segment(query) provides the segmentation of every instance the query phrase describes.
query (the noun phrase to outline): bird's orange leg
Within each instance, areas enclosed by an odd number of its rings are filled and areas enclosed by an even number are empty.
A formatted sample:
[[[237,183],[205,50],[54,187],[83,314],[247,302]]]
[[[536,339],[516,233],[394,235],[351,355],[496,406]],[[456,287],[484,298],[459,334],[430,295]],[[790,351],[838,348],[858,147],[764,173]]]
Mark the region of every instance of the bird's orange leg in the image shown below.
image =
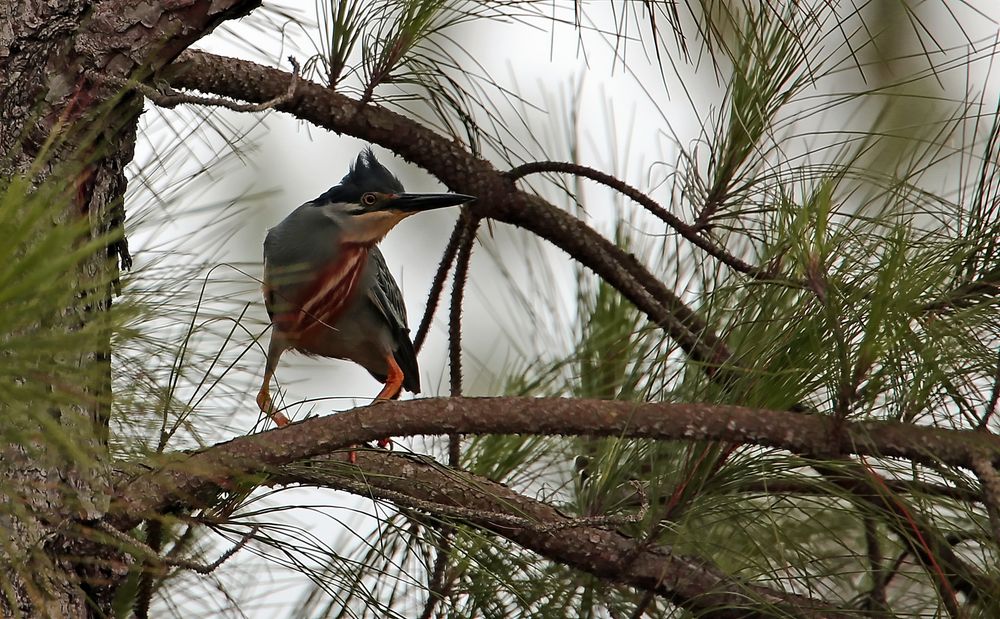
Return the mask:
[[[389,353],[386,358],[388,369],[385,384],[383,388],[373,401],[372,404],[389,401],[398,397],[401,391],[404,378],[404,374],[398,365],[393,355]],[[378,439],[377,443],[380,448],[391,448],[392,443],[391,438]],[[349,454],[349,462],[353,464],[356,463],[357,456],[356,452],[352,450]]]
[[[393,355],[391,353],[387,355],[386,360],[388,367],[387,376],[384,387],[372,402],[387,401],[397,398],[401,392],[404,375],[402,371],[399,367]]]
[[[289,419],[282,413],[273,409],[273,403],[269,394],[269,383],[274,373],[266,369],[264,376],[263,383],[257,396],[256,400],[260,411],[264,413],[270,417],[278,427],[283,427],[289,425]]]
[[[375,403],[389,401],[398,397],[402,389],[402,384],[404,379],[404,375],[391,352],[386,357],[388,368],[385,384],[383,388],[373,401]],[[386,438],[378,440],[378,446],[382,448],[391,447],[392,443],[391,438]]]

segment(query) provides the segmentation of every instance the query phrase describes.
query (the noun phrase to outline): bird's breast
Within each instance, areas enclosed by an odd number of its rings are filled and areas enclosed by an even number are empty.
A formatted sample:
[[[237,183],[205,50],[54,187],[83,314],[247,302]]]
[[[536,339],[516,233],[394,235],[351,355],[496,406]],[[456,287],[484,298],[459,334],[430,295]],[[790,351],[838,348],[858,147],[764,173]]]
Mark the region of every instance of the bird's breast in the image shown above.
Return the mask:
[[[335,261],[321,270],[311,284],[307,286],[291,311],[279,317],[277,326],[294,340],[310,336],[315,330],[332,328],[335,322],[354,299],[361,281],[368,256],[369,247],[359,244],[349,244],[342,246]]]

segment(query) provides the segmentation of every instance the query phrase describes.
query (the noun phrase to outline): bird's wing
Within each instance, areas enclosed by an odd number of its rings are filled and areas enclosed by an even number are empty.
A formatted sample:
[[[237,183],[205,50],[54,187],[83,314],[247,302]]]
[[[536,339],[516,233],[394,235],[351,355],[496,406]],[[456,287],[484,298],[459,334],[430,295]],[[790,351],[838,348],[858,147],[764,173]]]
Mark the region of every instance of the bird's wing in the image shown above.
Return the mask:
[[[413,345],[410,338],[406,315],[406,309],[402,295],[378,247],[372,247],[369,257],[376,279],[367,292],[368,299],[374,308],[380,313],[391,330],[398,346],[394,354],[397,362],[404,374],[404,386],[413,393],[419,393],[419,370]]]
[[[265,254],[263,262],[263,272],[261,290],[264,298],[265,306],[269,319],[273,321],[274,315],[274,309],[275,299],[274,292],[269,283],[270,279],[270,271],[268,267],[268,262]]]
[[[275,250],[275,228],[268,231],[263,247],[263,269],[261,290],[264,298],[265,306],[269,318],[273,321],[279,305],[280,283],[281,277],[275,275],[276,258],[273,254]]]
[[[375,275],[375,280],[368,292],[369,299],[385,318],[388,324],[395,330],[400,330],[408,332],[408,327],[405,306],[402,295],[386,264],[383,256],[377,247],[372,247],[369,256]]]

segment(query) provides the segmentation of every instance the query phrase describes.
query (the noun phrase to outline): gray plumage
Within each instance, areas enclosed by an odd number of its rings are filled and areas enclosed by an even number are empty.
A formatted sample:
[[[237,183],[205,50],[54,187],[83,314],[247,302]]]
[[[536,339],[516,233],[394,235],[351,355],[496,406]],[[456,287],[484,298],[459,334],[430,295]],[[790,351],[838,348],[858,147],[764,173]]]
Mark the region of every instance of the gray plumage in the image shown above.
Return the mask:
[[[386,385],[377,399],[397,397],[401,387],[415,393],[420,391],[419,370],[409,331],[403,298],[376,243],[399,221],[416,212],[464,203],[473,198],[458,194],[406,194],[400,181],[382,166],[369,148],[361,153],[341,183],[292,211],[283,221],[269,230],[264,242],[264,301],[273,326],[263,384],[257,400],[261,410],[271,415],[280,426],[289,423],[286,417],[272,410],[268,384],[284,351],[293,349],[307,354],[353,360]]]

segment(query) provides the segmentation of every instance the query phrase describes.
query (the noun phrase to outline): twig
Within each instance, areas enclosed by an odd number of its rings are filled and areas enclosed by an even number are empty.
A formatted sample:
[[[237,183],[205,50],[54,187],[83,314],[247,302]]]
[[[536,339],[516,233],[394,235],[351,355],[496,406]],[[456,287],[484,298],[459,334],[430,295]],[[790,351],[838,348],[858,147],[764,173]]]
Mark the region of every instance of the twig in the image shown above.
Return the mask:
[[[817,484],[815,480],[781,479],[770,480],[765,478],[740,483],[733,491],[737,493],[757,493],[771,495],[778,495],[783,494],[809,496],[829,496],[832,491]],[[938,483],[910,480],[884,479],[885,484],[895,493],[904,493],[937,496],[969,503],[982,502],[982,495],[972,490]]]
[[[149,607],[151,602],[153,589],[154,571],[150,562],[146,560],[138,585],[135,601],[133,605],[134,613],[137,619],[147,619]],[[162,519],[152,519],[147,522],[146,532],[149,548],[153,555],[159,557],[162,546]]]
[[[986,297],[995,298],[1000,292],[1000,269],[993,269],[986,272],[977,280],[969,281],[954,288],[945,294],[938,300],[924,305],[923,310],[930,312],[943,311],[951,309],[968,307],[974,304],[979,297]]]
[[[655,597],[652,591],[647,591],[631,614],[629,619],[640,619],[646,612],[655,600]]]
[[[637,202],[655,216],[679,233],[682,237],[733,269],[757,279],[773,280],[777,278],[775,274],[755,267],[734,256],[702,235],[693,227],[684,222],[639,190],[615,177],[586,166],[567,162],[542,161],[524,164],[510,170],[505,174],[513,181],[533,173],[548,172],[556,172],[572,174],[590,179],[613,189]]]
[[[881,546],[878,535],[877,524],[873,517],[869,515],[863,517],[866,544],[872,582],[872,586],[866,597],[866,608],[871,611],[886,612],[888,608],[886,597],[886,574],[883,559]]]
[[[470,213],[463,213],[465,222],[459,243],[452,289],[449,319],[449,351],[450,373],[450,393],[452,397],[458,397],[462,395],[461,334],[461,319],[462,305],[467,278],[471,254],[479,219]]]
[[[956,618],[961,616],[956,589],[962,590],[968,595],[979,594],[973,581],[964,574],[952,574],[951,570],[961,564],[965,573],[972,569],[962,563],[946,544],[941,543],[940,536],[930,537],[936,531],[921,523],[904,502],[891,492],[883,479],[863,457],[859,462],[867,472],[889,514],[893,515],[901,524],[895,528],[918,557],[928,565],[928,571],[932,576],[942,602],[951,617]],[[821,473],[828,466],[814,466]],[[950,567],[948,571],[942,568],[942,562]],[[860,492],[854,496],[860,498],[864,494]]]
[[[437,269],[430,289],[424,313],[414,338],[414,349],[419,352],[425,340],[438,305],[445,281],[455,258],[464,228],[464,210],[463,215],[456,222]]]
[[[991,418],[996,412],[1000,398],[1000,349],[998,349],[998,356],[995,370],[992,390],[989,402],[986,411],[977,424],[977,429],[983,431],[987,431],[989,422]]]
[[[274,108],[289,102],[294,98],[299,81],[300,65],[293,55],[287,57],[293,68],[287,89],[284,93],[266,101],[256,104],[239,103],[227,98],[201,96],[178,92],[174,90],[164,83],[157,89],[140,82],[133,85],[137,90],[159,107],[172,108],[184,104],[200,105],[226,108],[234,111],[248,113],[259,112]]]
[[[183,559],[167,557],[161,555],[149,545],[115,528],[109,524],[103,522],[98,525],[98,529],[144,553],[143,558],[152,563],[190,570],[205,575],[212,573],[229,559],[246,546],[259,529],[254,525],[249,532],[245,534],[241,540],[210,564],[205,564]]]
[[[461,314],[472,251],[480,219],[470,213],[463,213],[464,224],[458,247],[452,290],[449,323],[450,396],[458,397],[463,396],[461,348]],[[460,436],[452,433],[449,437],[449,466],[456,467],[460,464]]]
[[[441,530],[440,541],[428,585],[428,598],[420,615],[420,619],[431,619],[438,603],[447,597],[450,586],[444,582],[451,549],[454,527],[448,526]]]
[[[452,237],[455,241],[457,258],[452,290],[449,325],[450,393],[452,397],[460,397],[462,393],[461,337],[461,312],[472,249],[479,223],[479,218],[471,214],[468,209],[464,209]],[[451,543],[455,530],[453,526],[447,525],[441,529],[441,539],[428,585],[428,597],[421,615],[421,619],[430,619],[439,601],[447,597],[448,587],[444,579],[451,552]],[[448,465],[453,468],[459,467],[461,452],[461,434],[450,433],[448,437]],[[442,280],[447,271],[445,260],[443,258],[439,270]]]

